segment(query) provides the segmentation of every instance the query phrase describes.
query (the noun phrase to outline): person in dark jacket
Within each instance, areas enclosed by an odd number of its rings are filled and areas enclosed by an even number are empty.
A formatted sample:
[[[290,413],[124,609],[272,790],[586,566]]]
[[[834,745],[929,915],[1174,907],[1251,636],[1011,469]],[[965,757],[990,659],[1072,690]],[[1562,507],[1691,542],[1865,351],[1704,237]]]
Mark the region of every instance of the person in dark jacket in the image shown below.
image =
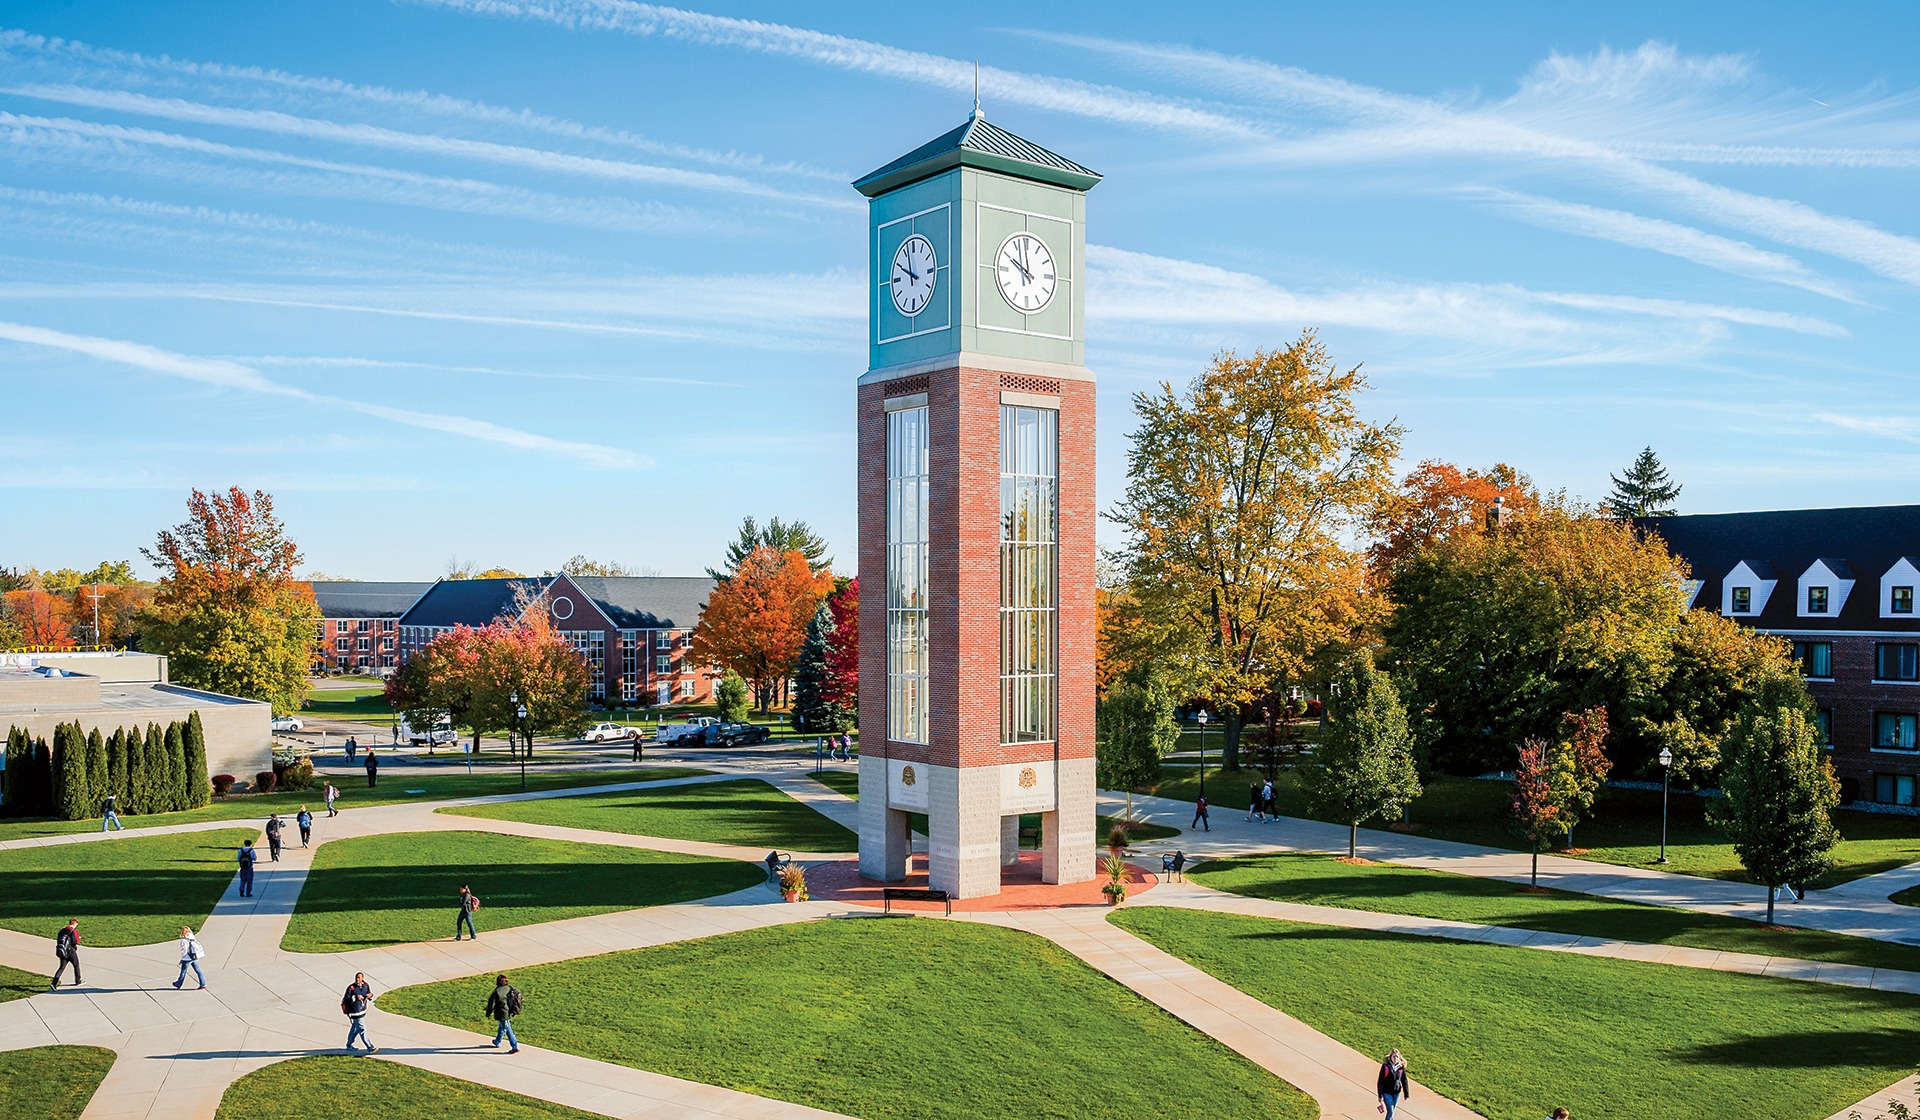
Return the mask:
[[[237,860],[239,868],[239,897],[252,897],[257,856],[252,839],[247,839],[237,853]]]
[[[487,999],[484,1015],[496,1019],[498,1026],[493,1044],[497,1048],[503,1039],[510,1044],[509,1055],[520,1052],[512,1025],[512,1018],[520,1012],[522,1005],[522,996],[509,982],[507,974],[500,974],[497,978],[496,987]]]
[[[78,953],[81,942],[77,919],[71,920],[56,936],[56,956],[59,966],[52,979],[49,990],[57,990],[66,969],[70,964],[74,973],[73,983],[77,985],[82,983],[80,962]]]
[[[296,819],[300,834],[302,848],[310,847],[312,823],[313,818],[307,807],[302,805],[298,813]]]
[[[350,1025],[345,1047],[351,1053],[354,1049],[354,1042],[356,1038],[365,1044],[368,1055],[378,1053],[378,1048],[371,1041],[364,1028],[364,1019],[374,999],[370,986],[366,981],[363,973],[357,973],[354,980],[343,993],[342,1009],[349,1019]]]
[[[284,824],[277,814],[271,814],[265,826],[265,832],[268,839],[270,852],[270,861],[277,863],[280,859]]]
[[[1193,820],[1189,827],[1191,829],[1205,824],[1205,831],[1210,831],[1210,821],[1208,817],[1208,800],[1202,795],[1196,799]]]
[[[379,766],[379,761],[375,750],[368,749],[364,764],[369,788],[377,787],[377,782]]]
[[[102,810],[103,819],[101,831],[106,833],[110,827],[114,830],[124,830],[124,826],[120,821],[117,815],[117,796],[110,793],[103,799]]]
[[[464,885],[459,890],[458,911],[456,922],[456,942],[461,940],[462,928],[473,940],[477,940],[477,931],[474,926],[472,915],[478,908],[478,901],[468,886]]]
[[[1408,1077],[1404,1060],[1399,1050],[1395,1048],[1390,1051],[1380,1068],[1377,1079],[1377,1089],[1381,1107],[1385,1115],[1385,1120],[1392,1120],[1398,1104],[1410,1097]]]

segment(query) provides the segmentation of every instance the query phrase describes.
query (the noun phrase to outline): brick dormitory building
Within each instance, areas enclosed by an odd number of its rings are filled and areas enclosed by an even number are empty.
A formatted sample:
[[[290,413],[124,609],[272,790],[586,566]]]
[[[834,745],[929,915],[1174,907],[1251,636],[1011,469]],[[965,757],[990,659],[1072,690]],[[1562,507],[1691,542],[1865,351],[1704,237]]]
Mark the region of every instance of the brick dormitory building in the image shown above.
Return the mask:
[[[318,628],[312,670],[316,673],[352,673],[387,676],[398,666],[398,619],[434,585],[427,582],[318,581],[311,583],[322,618]]]
[[[555,576],[440,581],[429,586],[396,620],[397,654],[401,662],[440,635],[461,626],[480,628],[500,620],[513,621],[520,618],[522,595],[546,610],[555,630],[585,656],[591,672],[590,696],[593,700],[662,706],[711,701],[717,675],[692,660],[692,632],[715,581],[706,577],[593,577],[562,574]]]
[[[1819,711],[1819,723],[1846,799],[1910,806],[1920,802],[1920,622],[1914,599],[1920,584],[1920,505],[1677,516],[1645,519],[1640,524],[1658,534],[1692,569],[1692,605],[1714,610],[1741,623],[1790,640]]]

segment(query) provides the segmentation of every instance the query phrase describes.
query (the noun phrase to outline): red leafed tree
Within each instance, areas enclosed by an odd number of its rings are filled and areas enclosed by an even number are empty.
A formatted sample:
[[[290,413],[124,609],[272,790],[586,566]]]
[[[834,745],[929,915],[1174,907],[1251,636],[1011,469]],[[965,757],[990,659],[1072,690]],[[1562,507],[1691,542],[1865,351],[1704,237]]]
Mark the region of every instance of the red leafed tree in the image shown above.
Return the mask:
[[[475,725],[510,733],[520,731],[528,737],[522,746],[530,748],[533,735],[577,734],[585,730],[587,719],[586,699],[591,682],[591,671],[585,657],[546,623],[544,611],[530,612],[536,624],[511,627],[497,624],[484,630],[475,689]],[[528,714],[523,722],[516,713],[522,705]]]
[[[1605,747],[1608,730],[1607,710],[1605,706],[1596,706],[1580,712],[1564,712],[1562,718],[1563,746],[1568,755],[1572,772],[1573,794],[1563,812],[1564,828],[1569,846],[1573,828],[1586,816],[1611,769],[1611,761]]]
[[[827,667],[822,690],[824,698],[848,712],[857,712],[859,684],[859,587],[857,576],[828,598],[827,605],[835,623],[834,642],[827,655]]]
[[[29,647],[70,648],[75,645],[71,631],[70,603],[59,596],[39,590],[14,590],[5,593],[22,644]]]
[[[1571,751],[1565,744],[1529,739],[1522,744],[1514,774],[1514,796],[1512,811],[1517,832],[1530,841],[1532,853],[1531,885],[1537,886],[1538,852],[1543,845],[1567,833],[1571,804],[1579,793]]]
[[[704,608],[693,638],[693,656],[702,662],[732,669],[753,687],[758,707],[766,711],[779,684],[790,676],[805,639],[808,621],[834,584],[830,572],[813,573],[804,554],[794,549],[783,553],[761,544],[744,558],[730,577],[716,586]]]
[[[1483,472],[1429,459],[1418,464],[1380,504],[1369,519],[1369,527],[1376,540],[1368,552],[1370,577],[1375,587],[1384,586],[1398,561],[1441,540],[1484,531],[1487,514],[1498,498],[1512,515],[1521,516],[1537,508],[1540,497],[1529,476],[1503,463]]]

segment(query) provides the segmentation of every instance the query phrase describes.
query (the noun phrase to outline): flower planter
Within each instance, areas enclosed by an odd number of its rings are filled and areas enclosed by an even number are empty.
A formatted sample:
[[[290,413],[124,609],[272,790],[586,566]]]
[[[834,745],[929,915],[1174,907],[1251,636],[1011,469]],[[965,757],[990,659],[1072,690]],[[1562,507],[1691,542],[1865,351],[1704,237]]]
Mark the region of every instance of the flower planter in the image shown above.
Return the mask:
[[[788,890],[783,892],[785,902],[792,903],[799,901],[799,892],[796,890]]]

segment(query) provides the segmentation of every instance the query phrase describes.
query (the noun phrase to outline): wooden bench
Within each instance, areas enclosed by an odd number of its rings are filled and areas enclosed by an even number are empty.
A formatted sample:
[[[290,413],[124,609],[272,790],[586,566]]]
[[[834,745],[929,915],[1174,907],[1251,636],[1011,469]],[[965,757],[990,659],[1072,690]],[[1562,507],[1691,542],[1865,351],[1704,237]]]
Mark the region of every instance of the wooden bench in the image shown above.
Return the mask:
[[[885,887],[883,891],[883,913],[890,913],[892,901],[905,901],[938,902],[944,904],[947,916],[951,916],[951,900],[948,892],[934,889]]]

